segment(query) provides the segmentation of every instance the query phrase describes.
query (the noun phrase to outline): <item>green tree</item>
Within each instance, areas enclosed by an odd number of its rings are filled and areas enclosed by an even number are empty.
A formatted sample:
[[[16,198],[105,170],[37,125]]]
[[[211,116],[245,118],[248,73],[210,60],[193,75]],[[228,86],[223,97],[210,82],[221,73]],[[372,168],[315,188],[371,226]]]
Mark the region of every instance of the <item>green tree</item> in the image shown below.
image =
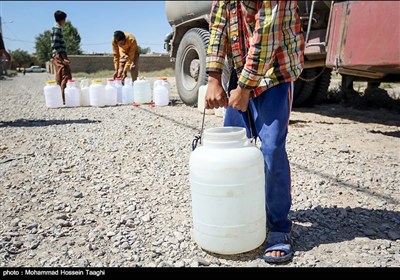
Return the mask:
[[[138,45],[140,55],[141,54],[146,54],[151,52],[151,51],[150,47],[144,48],[143,48]]]
[[[36,54],[35,52],[36,57],[41,63],[45,63],[45,62],[50,60],[51,58],[51,31],[47,30],[35,37],[35,44]]]
[[[67,54],[72,55],[78,55],[82,54],[82,51],[80,47],[81,39],[81,38],[77,29],[77,28],[74,27],[70,21],[66,21],[63,27],[63,31],[64,39],[66,43],[67,50]]]
[[[13,51],[11,51],[10,54],[12,58],[13,64],[18,65],[24,66],[28,65],[33,61],[33,57],[26,51],[19,49]]]
[[[70,21],[66,21],[63,27],[63,34],[66,45],[67,50],[67,54],[71,55],[78,54],[83,54],[80,48],[80,44],[81,40],[78,30],[74,27]],[[36,56],[39,61],[43,63],[51,59],[51,31],[47,30],[37,36],[35,44],[36,50]]]

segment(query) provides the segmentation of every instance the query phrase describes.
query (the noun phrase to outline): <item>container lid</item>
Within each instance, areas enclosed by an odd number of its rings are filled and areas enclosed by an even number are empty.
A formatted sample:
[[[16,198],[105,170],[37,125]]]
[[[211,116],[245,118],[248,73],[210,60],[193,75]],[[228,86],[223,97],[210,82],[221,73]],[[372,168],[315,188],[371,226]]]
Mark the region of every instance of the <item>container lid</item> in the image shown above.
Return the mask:
[[[49,80],[45,83],[48,84],[56,84],[57,83],[56,80]]]
[[[101,84],[102,82],[102,80],[98,79],[94,79],[93,81],[92,79],[92,84]]]
[[[71,83],[76,81],[72,79],[70,79],[66,82],[71,82]]]

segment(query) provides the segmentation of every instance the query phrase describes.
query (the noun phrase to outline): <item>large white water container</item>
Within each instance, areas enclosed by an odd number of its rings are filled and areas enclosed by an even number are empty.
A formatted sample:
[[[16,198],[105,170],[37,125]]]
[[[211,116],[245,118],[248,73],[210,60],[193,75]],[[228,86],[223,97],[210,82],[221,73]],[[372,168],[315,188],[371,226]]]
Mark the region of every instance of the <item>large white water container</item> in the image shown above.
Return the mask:
[[[89,88],[90,96],[90,106],[101,107],[106,105],[106,103],[105,86],[102,84],[102,80],[98,79],[94,79],[96,80],[92,80],[92,83]]]
[[[153,85],[153,100],[156,106],[167,106],[169,103],[169,93],[167,85],[165,81],[161,79],[160,80],[156,80]]]
[[[80,84],[81,99],[80,97],[81,104],[79,105],[84,106],[90,106],[90,91],[89,93],[90,80],[88,79],[83,79]]]
[[[66,86],[64,93],[65,93],[65,106],[68,107],[79,107],[81,102],[80,100],[80,96],[81,94],[79,89],[76,85],[75,80],[68,80]]]
[[[124,84],[122,88],[122,104],[132,104],[134,101],[134,89],[132,85],[132,79],[130,78],[125,78]]]
[[[152,100],[151,95],[151,88],[150,83],[148,80],[142,79],[138,79],[133,83],[134,85],[134,102],[140,104],[151,103]]]
[[[238,127],[217,127],[204,130],[203,143],[192,152],[189,163],[190,175],[189,173],[192,202],[193,234],[195,242],[204,249],[219,254],[237,254],[255,249],[264,242],[266,235],[265,188],[264,162],[262,152],[247,138],[245,129]]]
[[[49,108],[58,108],[63,106],[62,93],[61,88],[57,83],[55,80],[49,80],[44,87],[44,93],[46,106]]]
[[[104,105],[109,106],[115,106],[117,103],[117,89],[114,85],[114,79],[108,79],[107,81],[107,85],[105,86],[106,104]]]
[[[198,94],[198,107],[197,105],[198,110],[202,113],[204,113],[205,105],[205,99],[208,86],[207,84],[199,87]],[[206,109],[205,112],[206,115],[211,115],[215,113],[214,109]]]

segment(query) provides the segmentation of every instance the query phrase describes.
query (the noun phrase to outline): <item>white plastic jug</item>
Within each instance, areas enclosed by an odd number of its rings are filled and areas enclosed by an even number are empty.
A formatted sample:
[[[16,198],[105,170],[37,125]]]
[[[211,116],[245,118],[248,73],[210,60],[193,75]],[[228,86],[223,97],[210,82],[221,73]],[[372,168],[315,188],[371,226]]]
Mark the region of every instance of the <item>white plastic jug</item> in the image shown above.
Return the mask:
[[[105,86],[102,84],[102,80],[98,79],[94,79],[96,80],[92,80],[92,83],[89,88],[90,98],[90,106],[101,107],[106,105],[106,103]]]
[[[198,107],[197,105],[198,110],[202,113],[204,112],[205,104],[205,98],[208,86],[207,84],[199,87],[198,96]],[[206,115],[211,115],[215,113],[214,109],[206,109],[205,112]]]
[[[88,79],[83,79],[80,84],[81,88],[80,87],[81,96],[80,100],[81,102],[80,106],[90,106],[90,96],[89,89],[90,83],[89,85],[90,80]]]
[[[68,80],[66,86],[64,93],[65,93],[65,106],[68,107],[79,107],[81,102],[80,100],[80,96],[81,94],[79,89],[76,85],[75,80]]]
[[[132,79],[130,78],[125,78],[124,86],[122,88],[122,104],[132,104],[134,101],[134,89],[132,85]]]
[[[226,110],[224,107],[219,107],[221,108],[214,109],[214,112],[217,117],[222,117],[224,118]]]
[[[57,83],[55,80],[49,80],[44,87],[44,92],[46,107],[51,108],[58,108],[63,106],[62,93],[61,88]]]
[[[121,104],[122,102],[122,87],[123,87],[122,83],[122,79],[121,78],[118,78],[114,79],[114,85],[117,89],[117,103]]]
[[[114,85],[114,79],[109,79],[107,80],[107,84],[105,87],[105,91],[106,101],[105,99],[106,104],[104,105],[109,106],[113,106],[117,105],[117,89]]]
[[[156,106],[167,106],[169,103],[169,92],[166,84],[165,81],[160,79],[155,81],[153,87],[153,100]]]
[[[171,90],[171,86],[169,82],[168,83],[168,78],[166,77],[159,77],[159,80],[163,80],[164,82],[165,87],[169,90],[167,91],[170,92]]]
[[[150,83],[148,80],[142,79],[138,79],[133,83],[134,85],[134,102],[140,104],[151,103],[151,88]]]
[[[192,201],[193,234],[195,242],[204,249],[219,254],[237,254],[255,249],[264,242],[266,235],[265,188],[264,161],[262,153],[247,137],[245,129],[238,127],[217,127],[204,130],[203,143],[192,152],[189,163],[190,174],[189,175]]]

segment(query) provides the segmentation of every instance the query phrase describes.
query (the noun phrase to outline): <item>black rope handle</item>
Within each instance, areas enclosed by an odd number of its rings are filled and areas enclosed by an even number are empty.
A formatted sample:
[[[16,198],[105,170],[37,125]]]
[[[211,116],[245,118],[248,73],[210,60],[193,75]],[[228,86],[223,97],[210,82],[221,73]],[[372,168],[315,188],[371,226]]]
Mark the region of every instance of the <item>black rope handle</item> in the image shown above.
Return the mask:
[[[192,142],[192,151],[194,151],[197,147],[197,146],[202,144],[201,139],[202,141],[202,135],[204,127],[205,115],[206,108],[204,106],[203,115],[201,129],[199,133],[199,135],[196,135]]]

